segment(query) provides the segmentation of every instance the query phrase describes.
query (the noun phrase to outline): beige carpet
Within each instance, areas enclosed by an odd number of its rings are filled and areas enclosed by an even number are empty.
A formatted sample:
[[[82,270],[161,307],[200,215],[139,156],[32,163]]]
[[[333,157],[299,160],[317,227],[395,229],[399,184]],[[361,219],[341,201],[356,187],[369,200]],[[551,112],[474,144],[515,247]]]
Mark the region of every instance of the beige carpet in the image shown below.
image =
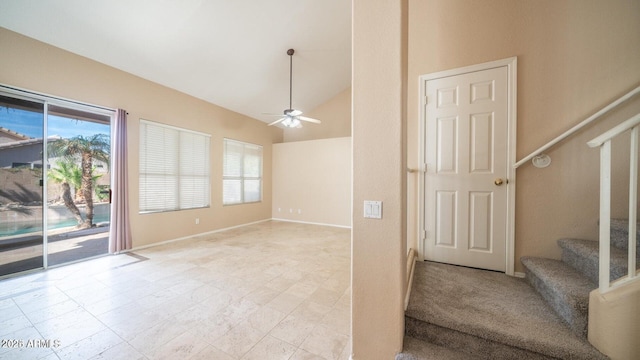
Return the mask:
[[[598,359],[605,358],[586,341],[574,335],[562,321],[535,291],[523,280],[500,273],[437,263],[420,261],[416,263],[415,275],[412,292],[407,313],[407,328],[411,331],[408,335],[466,352],[472,355],[484,358],[509,358],[516,355],[522,358]]]

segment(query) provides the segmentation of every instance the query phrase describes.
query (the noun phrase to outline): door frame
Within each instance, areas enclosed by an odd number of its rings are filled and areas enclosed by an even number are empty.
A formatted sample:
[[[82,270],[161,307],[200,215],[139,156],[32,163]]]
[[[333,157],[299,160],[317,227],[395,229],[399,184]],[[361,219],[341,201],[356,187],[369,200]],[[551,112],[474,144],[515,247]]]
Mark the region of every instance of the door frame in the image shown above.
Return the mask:
[[[419,164],[420,164],[418,193],[419,205],[418,215],[419,219],[417,239],[418,239],[418,259],[425,260],[425,249],[424,242],[426,238],[425,219],[425,205],[426,143],[426,106],[427,102],[426,95],[426,83],[431,80],[501,67],[507,67],[507,125],[508,129],[507,133],[507,207],[505,255],[506,275],[515,276],[515,210],[516,170],[514,166],[516,159],[517,102],[517,56],[504,59],[458,68],[436,72],[419,76]]]

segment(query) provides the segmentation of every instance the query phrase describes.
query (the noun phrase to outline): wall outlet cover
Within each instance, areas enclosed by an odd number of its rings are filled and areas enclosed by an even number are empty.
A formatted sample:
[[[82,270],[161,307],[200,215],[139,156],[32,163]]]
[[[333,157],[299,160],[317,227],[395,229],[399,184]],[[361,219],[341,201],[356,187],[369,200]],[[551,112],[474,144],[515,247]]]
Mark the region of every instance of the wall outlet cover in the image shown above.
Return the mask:
[[[365,200],[364,203],[364,217],[367,218],[378,219],[382,219],[382,201],[371,201]]]

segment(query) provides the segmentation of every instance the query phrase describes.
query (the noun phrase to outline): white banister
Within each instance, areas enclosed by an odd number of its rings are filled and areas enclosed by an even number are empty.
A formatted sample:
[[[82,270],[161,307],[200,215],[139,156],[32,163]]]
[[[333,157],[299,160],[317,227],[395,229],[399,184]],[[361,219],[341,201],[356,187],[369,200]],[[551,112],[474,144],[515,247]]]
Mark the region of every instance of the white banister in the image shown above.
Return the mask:
[[[637,127],[632,128],[630,138],[630,164],[629,211],[629,217],[628,242],[629,246],[628,253],[628,273],[629,279],[633,279],[636,275],[636,259],[637,215],[638,165],[638,152],[639,128]]]
[[[607,141],[601,147],[600,158],[600,206],[599,217],[600,221],[599,234],[599,286],[602,293],[606,292],[609,288],[610,270],[610,224],[611,214],[610,210],[611,188],[611,142]]]
[[[606,113],[640,93],[640,86],[639,86],[627,93],[608,105],[573,127],[555,138],[514,164],[513,167],[516,168],[531,160],[553,146],[571,135],[599,118]]]
[[[634,127],[640,123],[640,114],[637,114],[624,122],[616,126],[597,137],[588,142],[588,146],[593,147],[597,147],[619,135],[628,130]]]
[[[636,269],[637,205],[638,185],[638,160],[640,115],[639,113],[626,121],[588,142],[589,147],[600,147],[600,218],[599,241],[599,288],[601,293],[605,293],[612,288],[620,286],[631,281],[639,280]],[[614,138],[630,129],[629,213],[628,256],[628,271],[626,276],[612,284],[610,280],[610,231],[611,209],[611,145]]]

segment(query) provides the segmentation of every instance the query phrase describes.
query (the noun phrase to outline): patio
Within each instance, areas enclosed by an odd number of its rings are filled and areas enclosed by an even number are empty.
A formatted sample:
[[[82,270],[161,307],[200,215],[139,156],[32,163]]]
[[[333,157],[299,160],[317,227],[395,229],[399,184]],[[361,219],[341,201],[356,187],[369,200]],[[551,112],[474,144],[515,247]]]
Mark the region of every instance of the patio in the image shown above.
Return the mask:
[[[48,238],[48,263],[49,267],[106,254],[108,253],[108,226],[100,226],[89,229],[72,231],[68,228],[56,230],[54,234],[50,234]],[[42,233],[32,233],[0,239],[0,276],[42,267]]]

